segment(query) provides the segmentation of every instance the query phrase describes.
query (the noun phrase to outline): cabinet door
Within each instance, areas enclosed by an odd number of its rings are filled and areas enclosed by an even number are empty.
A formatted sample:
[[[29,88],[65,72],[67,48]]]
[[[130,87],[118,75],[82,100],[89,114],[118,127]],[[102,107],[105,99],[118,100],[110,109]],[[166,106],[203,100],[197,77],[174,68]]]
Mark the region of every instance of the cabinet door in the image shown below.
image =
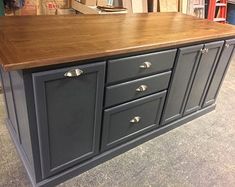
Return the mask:
[[[34,94],[36,106],[37,123],[39,132],[39,141],[41,157],[42,174],[44,178],[52,175],[58,172],[74,165],[97,154],[99,148],[101,120],[103,98],[104,82],[105,62],[93,64],[54,70],[36,73],[33,73]]]
[[[220,87],[223,79],[228,68],[231,57],[233,53],[235,43],[235,39],[231,39],[233,40],[227,40],[224,45],[222,53],[219,60],[214,74],[208,90],[204,101],[203,107],[205,107],[215,103],[216,98]]]
[[[185,99],[189,89],[194,73],[200,59],[201,53],[200,51],[203,47],[203,45],[194,45],[196,46],[192,46],[179,49],[177,58],[174,70],[172,76],[167,98],[163,115],[161,124],[165,124],[171,122],[181,117],[182,116],[185,102]]]
[[[186,115],[194,112],[200,109],[202,105],[203,100],[210,81],[215,67],[217,63],[219,57],[224,41],[220,41],[218,42],[206,43],[204,49],[208,49],[208,52],[202,54],[201,59],[198,66],[197,71],[194,78],[191,90],[190,91],[184,113]]]

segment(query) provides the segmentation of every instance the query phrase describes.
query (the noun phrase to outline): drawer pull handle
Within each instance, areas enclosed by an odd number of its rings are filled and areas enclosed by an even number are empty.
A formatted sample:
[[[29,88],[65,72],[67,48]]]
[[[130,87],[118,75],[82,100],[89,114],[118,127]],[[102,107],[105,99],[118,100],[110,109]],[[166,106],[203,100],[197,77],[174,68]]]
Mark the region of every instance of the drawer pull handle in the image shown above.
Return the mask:
[[[225,47],[228,48],[231,46],[229,44],[225,44]]]
[[[135,90],[138,92],[142,92],[146,91],[148,87],[146,86],[148,85],[141,85]]]
[[[71,70],[65,73],[64,76],[67,77],[77,77],[81,75],[82,73],[83,75],[83,71],[79,69],[73,69],[75,70]]]
[[[152,63],[150,62],[144,62],[143,64],[139,66],[141,69],[147,69],[151,67]]]
[[[140,122],[141,118],[140,116],[135,116],[134,118],[130,120],[130,123],[136,124]]]

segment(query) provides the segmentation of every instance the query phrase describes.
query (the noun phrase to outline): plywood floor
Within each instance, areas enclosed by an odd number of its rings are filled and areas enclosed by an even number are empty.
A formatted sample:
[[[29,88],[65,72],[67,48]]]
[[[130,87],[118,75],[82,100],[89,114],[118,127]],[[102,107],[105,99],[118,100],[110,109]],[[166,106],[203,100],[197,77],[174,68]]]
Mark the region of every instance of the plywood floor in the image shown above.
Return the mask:
[[[202,117],[184,125],[135,148],[130,151],[92,169],[87,172],[60,185],[62,187],[119,187],[166,186],[178,186],[182,187],[199,186],[206,187],[215,186],[230,187],[235,186],[235,58],[234,58],[227,75],[218,99],[216,111],[210,113]],[[30,186],[28,178],[9,136],[4,123],[5,114],[3,101],[1,96],[0,101],[0,187],[25,187]]]

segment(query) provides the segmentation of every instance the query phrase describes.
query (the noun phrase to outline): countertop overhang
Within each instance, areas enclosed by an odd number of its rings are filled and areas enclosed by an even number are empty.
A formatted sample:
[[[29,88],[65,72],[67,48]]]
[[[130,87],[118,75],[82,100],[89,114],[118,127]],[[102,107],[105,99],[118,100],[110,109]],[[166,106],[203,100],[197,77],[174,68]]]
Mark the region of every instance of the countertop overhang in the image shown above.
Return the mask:
[[[146,13],[142,14],[135,14],[131,15],[127,14],[117,15],[92,15],[70,16],[36,16],[14,17],[0,17],[0,62],[6,71],[33,68],[66,63],[76,61],[92,59],[124,54],[134,52],[139,52],[147,50],[152,50],[187,44],[216,39],[235,37],[235,26],[225,24],[221,24],[179,13]]]

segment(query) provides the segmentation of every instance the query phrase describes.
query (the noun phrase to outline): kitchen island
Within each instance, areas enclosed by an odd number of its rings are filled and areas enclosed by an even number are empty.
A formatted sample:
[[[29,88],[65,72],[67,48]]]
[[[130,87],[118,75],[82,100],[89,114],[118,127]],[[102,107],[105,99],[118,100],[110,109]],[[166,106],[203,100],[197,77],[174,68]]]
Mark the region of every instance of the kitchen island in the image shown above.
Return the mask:
[[[153,13],[151,14],[117,15],[50,16],[8,17],[0,17],[0,49],[1,77],[6,105],[7,117],[7,126],[32,183],[35,186],[53,186],[79,174],[138,145],[215,109],[217,96],[234,50],[235,40],[235,26],[220,24],[178,13]]]

